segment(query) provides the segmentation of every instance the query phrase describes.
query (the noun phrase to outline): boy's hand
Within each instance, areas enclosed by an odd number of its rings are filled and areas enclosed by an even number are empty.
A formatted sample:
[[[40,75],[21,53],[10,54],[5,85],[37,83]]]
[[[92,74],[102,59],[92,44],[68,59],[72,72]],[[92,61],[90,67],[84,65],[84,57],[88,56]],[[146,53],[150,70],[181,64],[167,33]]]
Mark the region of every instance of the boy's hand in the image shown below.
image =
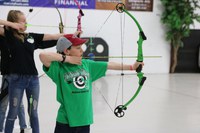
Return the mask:
[[[133,65],[133,70],[135,70],[140,66],[138,65],[142,65],[143,68],[144,64],[143,62],[135,62]]]

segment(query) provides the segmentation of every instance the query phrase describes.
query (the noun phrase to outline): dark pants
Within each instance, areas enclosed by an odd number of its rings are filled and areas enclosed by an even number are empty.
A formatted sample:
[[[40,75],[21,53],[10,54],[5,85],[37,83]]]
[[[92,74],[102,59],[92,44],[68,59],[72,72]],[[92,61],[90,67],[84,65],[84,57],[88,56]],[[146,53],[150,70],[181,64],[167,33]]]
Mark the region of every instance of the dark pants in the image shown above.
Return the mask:
[[[69,127],[69,125],[68,124],[64,124],[57,122],[56,121],[56,125],[54,133],[90,133],[90,126],[89,125],[85,126],[73,127]]]
[[[25,90],[26,92],[28,107],[28,113],[30,117],[30,124],[32,129],[32,133],[40,133],[39,126],[39,122],[37,110],[38,109],[39,93],[39,80],[37,75],[25,75],[11,74],[8,76],[9,80],[9,94],[8,92],[9,98],[9,108],[8,115],[6,120],[5,129],[5,133],[13,133],[14,123],[20,108],[23,96]]]

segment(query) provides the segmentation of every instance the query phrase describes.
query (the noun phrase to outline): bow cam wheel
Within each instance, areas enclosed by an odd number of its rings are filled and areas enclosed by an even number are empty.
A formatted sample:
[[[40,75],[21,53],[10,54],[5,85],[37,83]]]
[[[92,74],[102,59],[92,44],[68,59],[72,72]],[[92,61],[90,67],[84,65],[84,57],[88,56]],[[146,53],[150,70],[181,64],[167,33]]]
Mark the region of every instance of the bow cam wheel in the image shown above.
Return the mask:
[[[116,5],[116,9],[119,13],[123,13],[125,8],[125,5],[123,3],[119,3]]]
[[[127,109],[124,105],[120,105],[116,107],[114,111],[114,114],[118,117],[120,118],[124,116],[125,112],[123,111]]]

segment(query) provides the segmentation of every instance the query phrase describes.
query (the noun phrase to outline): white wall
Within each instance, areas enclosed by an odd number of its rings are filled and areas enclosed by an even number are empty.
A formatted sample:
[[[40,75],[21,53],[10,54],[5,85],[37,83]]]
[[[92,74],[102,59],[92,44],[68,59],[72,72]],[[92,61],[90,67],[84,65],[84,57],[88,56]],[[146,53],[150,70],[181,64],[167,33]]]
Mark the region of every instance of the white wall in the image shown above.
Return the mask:
[[[154,5],[153,12],[131,12],[139,22],[143,30],[147,37],[147,41],[144,41],[143,46],[143,52],[145,56],[161,56],[161,58],[144,58],[145,66],[143,70],[146,73],[169,73],[169,67],[170,57],[169,59],[170,48],[169,44],[165,39],[165,32],[164,27],[160,21],[161,9],[160,0],[154,0]],[[84,33],[83,32],[82,37],[88,37],[98,35],[95,37],[100,37],[104,39],[108,43],[110,52],[109,55],[112,56],[116,56],[121,55],[121,39],[120,22],[120,18],[121,14],[116,11],[114,11],[108,20],[104,25],[103,24],[109,15],[112,12],[108,10],[84,10],[85,15],[82,19],[82,25]],[[0,18],[5,20],[9,10],[14,9],[18,9],[22,11],[27,15],[27,19],[28,23],[33,24],[42,25],[57,26],[60,20],[57,12],[55,8],[32,8],[34,9],[32,13],[29,13],[29,8],[25,7],[16,7],[0,6]],[[124,47],[124,55],[137,55],[137,48],[138,30],[133,21],[126,15],[125,18],[125,32]],[[59,9],[62,15],[64,23],[68,28],[65,28],[65,33],[72,33],[76,30],[78,10],[76,9]],[[27,32],[46,33],[59,33],[58,27],[29,27]],[[39,60],[38,55],[41,50],[37,50],[35,53],[35,59],[38,69],[39,73],[42,74],[41,63]],[[136,59],[124,59],[124,63],[133,63]],[[116,61],[120,62],[122,59],[110,59],[110,61]],[[55,47],[44,51],[52,50],[50,51],[55,51]],[[200,28],[200,26],[197,22],[195,28]],[[97,31],[103,26],[99,33],[97,35]]]

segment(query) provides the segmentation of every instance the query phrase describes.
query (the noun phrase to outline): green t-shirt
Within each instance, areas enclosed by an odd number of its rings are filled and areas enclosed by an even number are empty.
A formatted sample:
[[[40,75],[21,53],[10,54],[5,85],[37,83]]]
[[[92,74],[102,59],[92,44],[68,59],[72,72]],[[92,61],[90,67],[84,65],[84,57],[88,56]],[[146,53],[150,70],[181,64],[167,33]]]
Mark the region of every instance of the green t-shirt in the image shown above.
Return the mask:
[[[67,63],[53,62],[51,64],[49,68],[48,68],[44,66],[43,69],[45,72],[53,81],[57,86],[57,101],[61,104],[58,111],[57,117],[57,121],[64,124],[68,124],[72,127],[78,126],[89,125],[93,123],[93,118],[92,97],[92,82],[104,76],[106,72],[107,68],[107,63],[105,62],[97,62],[89,60],[83,59],[82,61],[82,65],[75,65]]]

